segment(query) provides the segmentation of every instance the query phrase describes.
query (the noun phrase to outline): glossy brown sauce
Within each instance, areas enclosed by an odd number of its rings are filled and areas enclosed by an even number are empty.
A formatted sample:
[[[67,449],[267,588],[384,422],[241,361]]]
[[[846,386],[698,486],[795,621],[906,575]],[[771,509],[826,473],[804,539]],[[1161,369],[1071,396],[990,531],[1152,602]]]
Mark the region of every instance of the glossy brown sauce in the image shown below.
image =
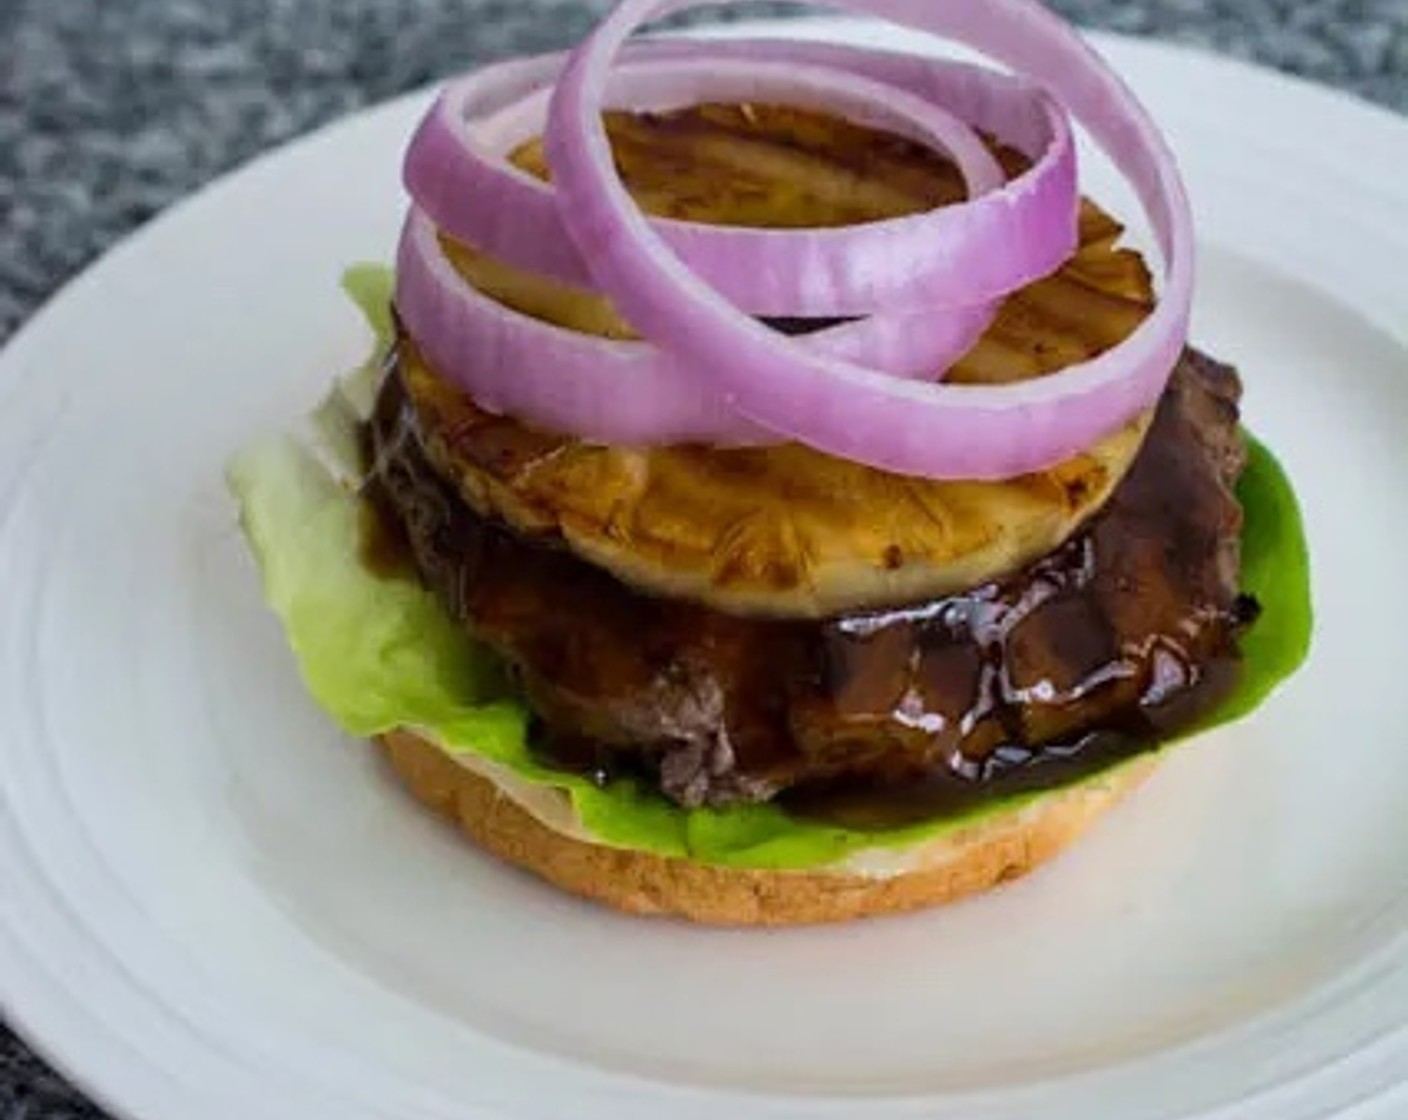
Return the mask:
[[[359,509],[359,559],[366,569],[380,579],[388,579],[414,576],[416,572],[414,555],[405,533],[393,512],[387,509],[384,502],[377,498],[375,489],[364,492]]]
[[[1158,744],[1217,703],[1237,678],[1236,634],[1255,616],[1255,604],[1235,595],[1237,508],[1224,491],[1233,444],[1195,454],[1192,409],[1233,410],[1218,422],[1235,436],[1235,394],[1206,391],[1202,372],[1177,377],[1141,454],[1104,514],[1054,553],[1007,579],[934,601],[817,621],[747,618],[637,592],[548,539],[530,539],[473,512],[440,478],[423,451],[418,418],[394,376],[386,382],[373,423],[364,553],[374,570],[401,574],[408,559],[455,616],[510,664],[537,719],[531,743],[543,759],[603,783],[629,776],[660,784],[684,804],[774,798],[798,814],[857,828],[887,827],[964,810],[989,799],[1065,784]],[[689,793],[702,780],[709,796]]]
[[[361,489],[358,511],[358,555],[363,567],[379,579],[418,578],[415,552],[407,532],[385,488],[378,483],[379,473],[378,454],[371,425],[363,425],[358,440],[364,477],[368,480]],[[389,365],[383,372],[384,377],[392,375]]]
[[[935,771],[906,782],[887,783],[836,781],[792,788],[778,798],[791,814],[859,831],[895,828],[965,812],[989,802],[1064,786],[1096,774],[1130,758],[1157,748],[1210,712],[1231,692],[1239,675],[1240,663],[1235,657],[1218,657],[1201,666],[1195,683],[1160,704],[1141,704],[1112,721],[1113,725],[1033,748],[1010,743],[999,745],[980,763],[964,766],[960,781],[949,771]]]
[[[1151,687],[1137,704],[1112,716],[1107,725],[1033,747],[999,737],[983,757],[950,756],[949,763],[898,779],[883,780],[845,775],[834,779],[805,782],[782,791],[776,799],[791,815],[858,831],[891,829],[966,812],[993,801],[1065,786],[1155,749],[1215,710],[1237,684],[1241,662],[1232,649],[1196,665],[1170,648],[1178,688],[1165,695]],[[555,731],[538,720],[533,724],[529,746],[541,761],[587,778],[601,788],[623,778],[651,781],[655,775],[637,752],[622,750],[588,738]],[[1119,666],[1105,662],[1080,686],[1087,687]],[[1239,608],[1248,623],[1257,612],[1254,602],[1242,599]],[[976,709],[964,715],[969,724],[981,717]],[[946,600],[945,605],[964,609],[961,600]],[[921,722],[925,713],[909,713],[906,717]]]

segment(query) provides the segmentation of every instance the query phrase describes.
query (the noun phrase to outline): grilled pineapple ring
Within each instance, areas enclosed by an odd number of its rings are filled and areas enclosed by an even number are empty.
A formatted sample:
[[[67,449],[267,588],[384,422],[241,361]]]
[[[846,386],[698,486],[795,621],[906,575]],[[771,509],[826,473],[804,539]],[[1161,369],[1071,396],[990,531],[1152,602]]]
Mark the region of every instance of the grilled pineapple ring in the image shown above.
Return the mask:
[[[574,552],[643,590],[745,614],[815,617],[917,601],[971,588],[1049,552],[1104,503],[1132,461],[1148,426],[1147,414],[1075,458],[1046,471],[996,483],[933,481],[898,476],[792,444],[756,449],[602,447],[534,430],[484,411],[434,374],[408,342],[400,349],[400,371],[433,459],[474,508],[526,532],[564,541]],[[648,211],[696,220],[773,226],[822,225],[885,218],[962,198],[962,182],[949,164],[909,143],[815,114],[780,108],[714,106],[658,117],[609,116],[608,123],[623,179]],[[1120,226],[1087,201],[1081,210],[1081,249],[1058,273],[1007,298],[989,331],[947,377],[954,382],[991,383],[1039,376],[1104,351],[1123,340],[1149,312],[1153,298],[1149,274],[1137,253],[1117,247]],[[629,338],[630,331],[604,300],[517,272],[460,246],[451,249],[457,267],[483,290],[527,313],[584,331]],[[521,167],[545,173],[536,143],[515,153]]]

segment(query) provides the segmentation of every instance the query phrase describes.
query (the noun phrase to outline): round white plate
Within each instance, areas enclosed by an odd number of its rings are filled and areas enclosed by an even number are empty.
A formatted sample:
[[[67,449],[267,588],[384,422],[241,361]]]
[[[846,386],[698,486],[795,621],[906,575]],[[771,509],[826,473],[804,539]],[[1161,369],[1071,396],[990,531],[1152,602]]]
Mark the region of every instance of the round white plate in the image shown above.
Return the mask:
[[[1245,372],[1250,423],[1281,453],[1305,501],[1320,623],[1311,663],[1254,718],[1179,751],[1150,785],[1049,871],[970,903],[917,916],[791,933],[718,932],[615,916],[569,899],[481,857],[407,800],[363,745],[338,736],[304,696],[236,530],[220,470],[238,444],[307,410],[330,376],[359,360],[367,339],[335,284],[346,262],[388,257],[398,218],[397,155],[425,98],[416,96],[355,117],[257,162],[155,222],[66,289],[0,357],[0,990],[7,1014],[43,1051],[113,1108],[143,1120],[518,1118],[922,1117],[1162,1120],[1195,1116],[1267,1120],[1408,1115],[1408,695],[1408,579],[1408,123],[1348,100],[1237,65],[1149,44],[1098,40],[1165,124],[1189,177],[1204,245],[1195,337]],[[900,43],[902,36],[851,28],[843,34]]]

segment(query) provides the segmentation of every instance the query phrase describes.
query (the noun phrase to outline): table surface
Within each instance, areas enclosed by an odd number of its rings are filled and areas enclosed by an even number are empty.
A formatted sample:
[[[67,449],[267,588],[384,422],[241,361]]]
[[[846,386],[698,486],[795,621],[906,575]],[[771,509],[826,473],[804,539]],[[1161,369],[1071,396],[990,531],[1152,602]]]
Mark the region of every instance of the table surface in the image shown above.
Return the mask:
[[[0,344],[64,281],[125,234],[180,197],[258,152],[331,119],[495,56],[564,46],[587,28],[604,0],[123,0],[0,0]],[[1200,46],[1308,77],[1408,113],[1408,0],[1052,0],[1053,5],[1080,24]],[[0,1023],[0,1120],[92,1120],[103,1115],[31,1053]]]

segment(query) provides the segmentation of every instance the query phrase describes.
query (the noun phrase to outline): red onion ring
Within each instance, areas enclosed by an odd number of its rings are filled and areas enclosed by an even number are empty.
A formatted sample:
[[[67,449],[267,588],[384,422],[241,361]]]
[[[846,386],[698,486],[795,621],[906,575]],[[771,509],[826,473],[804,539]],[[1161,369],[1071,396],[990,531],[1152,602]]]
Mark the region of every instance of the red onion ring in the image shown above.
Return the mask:
[[[409,331],[441,374],[471,392],[484,407],[593,440],[635,444],[693,440],[738,444],[777,439],[681,376],[673,356],[642,343],[612,342],[555,327],[520,314],[475,291],[452,267],[439,243],[433,223],[413,212],[401,240],[396,300]],[[717,98],[820,103],[863,125],[885,128],[943,148],[956,159],[974,194],[1001,189],[1004,176],[995,159],[966,123],[932,103],[862,77],[758,56],[637,62],[616,92],[634,108],[671,108]],[[938,376],[977,341],[996,311],[995,303],[988,301],[957,307],[896,309],[818,331],[799,342],[804,349],[822,356],[861,362],[900,376]],[[504,104],[484,104],[474,132],[486,149],[504,153],[541,131],[551,89],[545,87]],[[430,169],[455,166],[434,147],[445,134],[423,126],[408,165]],[[563,230],[550,189],[500,159],[501,166],[532,184],[529,196],[549,205],[553,227]],[[503,85],[518,95],[534,68],[519,62],[503,68],[490,89]],[[524,213],[509,204],[486,210],[490,228],[501,230]],[[571,245],[562,231],[554,243]]]
[[[456,270],[441,246],[437,229],[429,217],[412,208],[404,226],[398,250],[395,302],[406,329],[438,374],[470,393],[487,411],[513,415],[533,424],[601,443],[645,445],[698,441],[737,446],[776,442],[777,436],[743,419],[705,385],[681,372],[678,361],[668,352],[644,342],[612,340],[559,327],[517,312],[472,287]],[[910,339],[928,332],[929,345],[938,340],[927,312],[918,311],[839,324],[798,339],[806,351],[838,358],[879,360],[900,375],[937,374],[933,364],[917,365]],[[958,309],[949,317],[952,333],[946,344],[957,357],[983,333],[991,308]]]
[[[1167,273],[1159,306],[1118,348],[1050,376],[1011,386],[952,386],[900,381],[860,365],[813,356],[744,315],[686,266],[638,210],[616,177],[598,108],[613,58],[639,23],[695,6],[700,0],[624,0],[572,54],[556,85],[549,116],[547,148],[563,220],[598,285],[644,336],[681,359],[687,372],[754,421],[822,450],[884,469],[937,478],[998,479],[1052,466],[1109,433],[1157,399],[1185,341],[1191,298],[1193,246],[1191,214],[1175,162],[1158,130],[1129,90],[1070,28],[1040,6],[1025,0],[978,4],[948,0],[832,0],[826,6],[869,14],[963,42],[1041,82],[1077,116],[1133,184],[1158,234]]]
[[[1053,271],[1073,253],[1077,240],[1074,142],[1060,110],[1029,85],[970,66],[825,45],[765,43],[651,44],[635,48],[604,90],[609,103],[643,107],[630,95],[645,85],[655,108],[748,91],[750,83],[777,99],[823,108],[951,150],[979,200],[891,220],[820,230],[752,229],[655,219],[653,224],[698,274],[749,315],[844,318],[892,309],[904,303],[947,307],[989,302]],[[552,188],[509,164],[504,156],[515,144],[533,135],[533,94],[551,86],[559,58],[516,60],[483,70],[450,86],[423,121],[407,152],[403,178],[414,200],[447,234],[508,264],[578,286],[590,286],[590,271],[563,228]],[[1032,156],[1035,164],[1004,187],[987,179],[983,156],[953,128],[953,115],[937,106],[950,104],[964,121],[992,132]],[[991,237],[1021,229],[1021,253],[993,254],[987,250]],[[671,72],[689,85],[670,91]],[[822,65],[832,70],[825,82],[816,81]],[[774,68],[766,85],[760,82],[765,67]]]

